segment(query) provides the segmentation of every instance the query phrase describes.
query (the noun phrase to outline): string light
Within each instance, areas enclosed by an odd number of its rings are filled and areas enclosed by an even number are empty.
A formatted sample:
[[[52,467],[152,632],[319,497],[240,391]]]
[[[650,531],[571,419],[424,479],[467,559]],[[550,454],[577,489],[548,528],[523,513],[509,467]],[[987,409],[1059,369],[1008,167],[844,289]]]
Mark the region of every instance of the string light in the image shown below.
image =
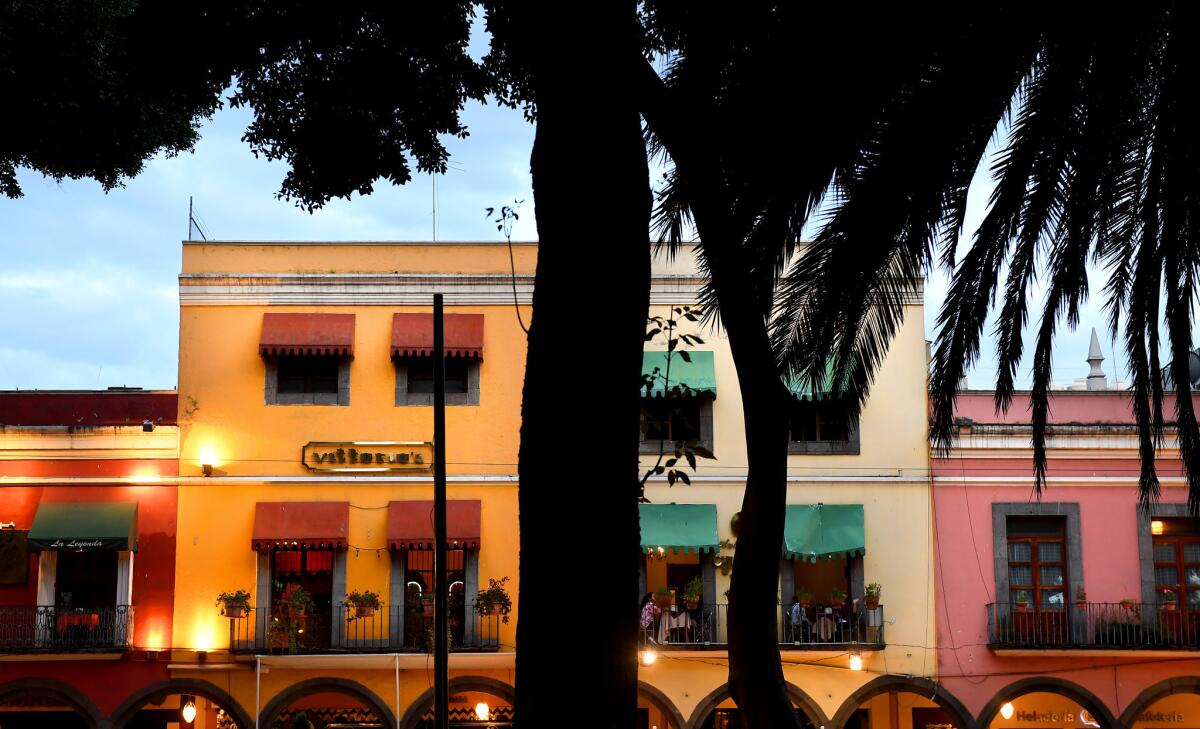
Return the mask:
[[[654,665],[657,659],[657,655],[655,651],[648,649],[641,652],[640,657],[640,664],[647,667]]]
[[[863,661],[860,651],[854,650],[849,652],[849,668],[853,671],[863,671]]]
[[[1010,702],[1006,702],[1001,706],[1000,711],[1001,716],[1006,720],[1011,719],[1014,713],[1014,705]]]

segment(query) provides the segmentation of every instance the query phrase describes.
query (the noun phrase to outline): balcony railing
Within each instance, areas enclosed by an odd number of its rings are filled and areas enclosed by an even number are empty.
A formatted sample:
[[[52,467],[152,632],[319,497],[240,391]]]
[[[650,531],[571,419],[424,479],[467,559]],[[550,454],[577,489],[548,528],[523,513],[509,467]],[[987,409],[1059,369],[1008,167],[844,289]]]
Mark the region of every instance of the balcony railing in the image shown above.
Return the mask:
[[[1165,609],[1162,605],[1127,602],[1119,603],[1085,603],[1054,609],[1009,603],[994,603],[987,606],[989,645],[993,648],[1071,649],[1098,649],[1151,650],[1200,649],[1200,613]]]
[[[428,652],[432,650],[434,617],[419,610],[405,610],[403,606],[385,605],[371,611],[361,611],[350,605],[334,606],[332,614],[311,612],[304,615],[296,615],[283,611],[251,607],[242,617],[228,619],[231,651],[240,652],[294,654],[396,652]],[[494,651],[499,648],[500,616],[492,614],[480,615],[475,612],[473,603],[468,603],[462,613],[450,616],[451,651]]]
[[[853,612],[848,609],[839,610],[808,607],[796,615],[797,621],[793,626],[790,609],[782,613],[781,649],[818,650],[838,647],[853,643],[869,648],[884,647],[884,626],[882,605],[872,609]],[[690,610],[664,611],[642,630],[642,642],[644,646],[691,649],[724,649],[728,643],[728,604],[717,604]]]
[[[122,606],[99,608],[57,608],[53,606],[0,606],[0,653],[61,652],[108,652],[128,650],[132,646],[134,606]]]

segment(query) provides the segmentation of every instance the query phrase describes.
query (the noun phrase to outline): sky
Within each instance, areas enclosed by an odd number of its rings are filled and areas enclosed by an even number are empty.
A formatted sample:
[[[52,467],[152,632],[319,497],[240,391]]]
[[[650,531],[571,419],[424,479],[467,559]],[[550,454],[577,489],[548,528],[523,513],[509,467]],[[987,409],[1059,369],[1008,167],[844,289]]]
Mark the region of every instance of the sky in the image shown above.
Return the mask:
[[[0,309],[0,389],[91,389],[125,385],[159,389],[176,387],[178,328],[177,280],[183,239],[187,236],[189,197],[210,238],[230,240],[429,240],[434,234],[432,180],[420,175],[403,188],[381,183],[371,196],[334,201],[312,215],[275,196],[286,170],[285,164],[255,158],[240,138],[251,117],[248,110],[225,108],[204,125],[196,149],[172,158],[155,157],[138,177],[106,195],[95,181],[54,181],[26,171],[19,178],[26,196],[15,200],[0,198]],[[471,136],[447,140],[452,170],[437,179],[437,240],[502,240],[484,209],[524,200],[513,240],[536,240],[528,159],[534,131],[518,111],[472,103],[463,114]],[[1056,383],[1065,384],[1087,374],[1086,356],[1091,325],[1103,330],[1097,301],[1089,302],[1078,332],[1061,328],[1055,356]],[[926,285],[926,332],[932,340],[936,315],[948,284],[945,275],[936,272]],[[982,164],[971,191],[967,230],[973,230],[984,211],[991,186]],[[995,381],[994,340],[988,337],[980,363],[969,375],[969,386],[983,389]],[[1102,335],[1106,372],[1113,378],[1114,364],[1107,335]],[[1029,385],[1028,363],[1018,375],[1018,385]]]

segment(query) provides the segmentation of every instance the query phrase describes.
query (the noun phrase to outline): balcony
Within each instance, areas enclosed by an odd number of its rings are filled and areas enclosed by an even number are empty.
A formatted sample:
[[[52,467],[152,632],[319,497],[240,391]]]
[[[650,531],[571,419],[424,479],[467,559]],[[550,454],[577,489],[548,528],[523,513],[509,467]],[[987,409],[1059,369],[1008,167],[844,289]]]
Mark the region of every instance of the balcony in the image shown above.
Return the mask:
[[[1007,603],[995,603],[987,605],[989,647],[994,650],[1056,650],[1129,651],[1200,650],[1200,613],[1164,609],[1159,605],[1127,601],[1120,603],[1089,603],[1073,605],[1065,609],[1050,610]]]
[[[883,607],[879,606],[871,610],[862,610],[853,613],[848,610],[824,612],[821,608],[806,608],[796,625],[792,625],[790,615],[785,611],[782,615],[782,630],[780,634],[780,649],[785,650],[844,650],[853,644],[864,650],[880,650],[885,648]],[[665,611],[655,618],[650,627],[642,629],[642,645],[668,649],[691,650],[723,650],[727,648],[728,604],[719,604],[675,612]]]
[[[231,651],[237,653],[288,654],[306,655],[337,653],[388,653],[403,652],[426,653],[432,651],[434,617],[418,611],[404,612],[403,606],[385,605],[364,616],[353,605],[337,605],[333,615],[321,614],[292,615],[263,608],[249,608],[243,617],[228,619]],[[451,651],[495,651],[499,649],[500,615],[477,615],[472,602],[466,606],[466,621],[460,616],[452,616],[450,621]]]
[[[134,612],[133,605],[91,609],[69,609],[50,606],[0,606],[0,653],[44,653],[121,652],[129,650],[132,644]]]

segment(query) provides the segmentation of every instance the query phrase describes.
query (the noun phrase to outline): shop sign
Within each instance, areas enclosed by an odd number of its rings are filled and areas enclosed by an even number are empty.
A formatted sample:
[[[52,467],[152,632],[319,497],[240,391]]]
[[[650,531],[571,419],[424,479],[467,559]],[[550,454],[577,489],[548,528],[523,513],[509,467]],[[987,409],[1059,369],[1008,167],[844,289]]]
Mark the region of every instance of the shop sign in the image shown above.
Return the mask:
[[[302,465],[309,470],[319,472],[356,473],[421,472],[432,470],[432,443],[417,441],[353,441],[349,442],[309,442],[302,447]]]
[[[1186,720],[1183,712],[1175,711],[1146,711],[1138,717],[1136,721],[1140,722],[1157,723],[1182,723]]]
[[[1037,711],[1017,710],[1014,717],[1015,721],[1045,724],[1072,725],[1076,723],[1077,718],[1080,725],[1087,727],[1100,727],[1099,722],[1086,710],[1081,709],[1077,714],[1073,711]]]

